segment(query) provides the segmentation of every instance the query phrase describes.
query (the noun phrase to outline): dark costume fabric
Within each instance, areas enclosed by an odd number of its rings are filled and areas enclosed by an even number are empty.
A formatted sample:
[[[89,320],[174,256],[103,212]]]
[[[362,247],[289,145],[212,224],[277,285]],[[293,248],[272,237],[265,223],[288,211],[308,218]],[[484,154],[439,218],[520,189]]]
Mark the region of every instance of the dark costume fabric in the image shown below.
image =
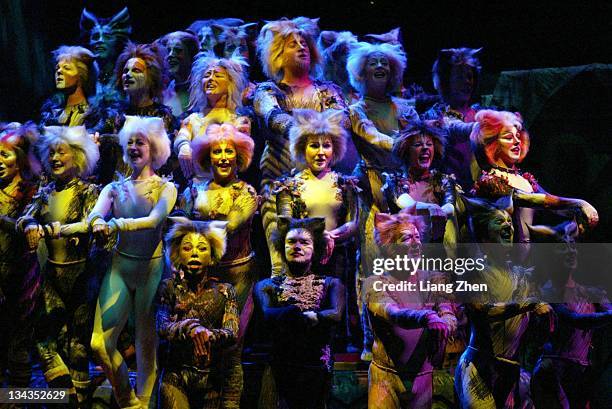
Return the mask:
[[[22,181],[15,193],[10,195],[0,188],[0,334],[0,377],[4,376],[4,371],[8,369],[8,385],[14,387],[28,387],[31,376],[31,368],[29,352],[33,330],[30,320],[40,286],[40,277],[35,253],[27,252],[24,240],[15,232],[16,220],[30,201],[36,190],[36,185]]]
[[[273,343],[273,358],[271,366],[278,394],[278,404],[280,408],[325,408],[331,381],[332,358],[330,345],[334,323],[340,320],[331,318],[344,310],[344,301],[337,296],[336,292],[330,290],[333,278],[310,274],[305,276],[293,278],[286,276],[277,276],[258,283],[255,294],[263,308],[264,319],[270,330]],[[318,324],[311,326],[302,312],[312,311],[317,313]],[[340,298],[344,297],[344,289],[340,290]]]
[[[48,99],[41,108],[41,117],[40,124],[46,126],[78,126],[83,125],[87,128],[93,128],[99,121],[99,112],[87,102],[70,106],[66,106],[63,95],[57,95]]]
[[[92,294],[91,288],[95,288],[96,277],[87,262],[90,247],[89,234],[77,234],[71,237],[61,238],[45,237],[49,256],[43,268],[42,296],[36,313],[36,346],[47,382],[50,387],[71,388],[74,384],[78,394],[89,386],[89,346],[93,325],[93,303],[97,294]],[[99,192],[98,186],[75,179],[58,192],[54,181],[40,188],[19,222],[26,226],[30,223],[37,223],[41,225],[57,222],[67,224],[83,222],[96,203]],[[57,209],[58,196],[63,194],[64,200],[67,194],[71,196],[64,208]],[[62,260],[55,260],[55,248],[64,248]]]
[[[170,278],[161,282],[158,300],[157,327],[161,339],[166,341],[165,359],[160,390],[162,407],[179,409],[192,407],[205,408],[238,408],[240,399],[224,388],[227,380],[232,374],[227,365],[225,349],[236,342],[239,322],[238,307],[235,290],[230,284],[221,283],[214,279],[207,279],[203,282],[192,283],[179,272]],[[189,333],[198,326],[202,326],[213,333],[210,342],[211,348],[207,357],[196,357],[194,353],[194,345]]]

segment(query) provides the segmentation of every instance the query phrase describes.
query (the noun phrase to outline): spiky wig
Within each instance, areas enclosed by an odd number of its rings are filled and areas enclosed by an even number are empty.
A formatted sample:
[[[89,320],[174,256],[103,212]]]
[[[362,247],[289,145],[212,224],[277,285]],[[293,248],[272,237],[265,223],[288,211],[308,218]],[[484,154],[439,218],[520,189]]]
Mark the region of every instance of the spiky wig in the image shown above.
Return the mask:
[[[325,226],[325,219],[320,217],[299,219],[282,216],[278,216],[277,229],[273,231],[271,239],[274,246],[285,260],[285,239],[290,230],[303,229],[309,231],[313,239],[313,247],[314,251],[311,264],[315,265],[319,263],[321,259],[326,256],[326,241],[324,236]]]
[[[191,233],[199,234],[203,235],[210,244],[213,263],[218,263],[226,252],[226,230],[227,222],[223,221],[193,221],[184,217],[168,217],[174,224],[165,237],[166,248],[169,253],[169,261],[178,268],[179,260],[178,252],[179,254],[180,244],[184,236]]]
[[[519,114],[506,111],[482,110],[476,113],[475,120],[476,122],[472,130],[470,137],[471,141],[476,147],[475,156],[480,166],[485,169],[490,168],[493,163],[495,163],[499,147],[498,140],[500,132],[504,126],[515,126],[519,132],[519,137],[521,141],[521,150],[518,162],[522,162],[528,153],[530,145],[530,140],[528,132],[524,129],[522,119]]]
[[[252,159],[254,148],[254,142],[251,137],[237,130],[233,125],[225,123],[226,124],[212,124],[207,127],[205,135],[197,136],[191,143],[194,161],[204,170],[208,170],[211,166],[210,152],[213,145],[222,141],[230,141],[235,145],[237,156],[238,171],[243,172],[249,167]]]
[[[449,95],[450,89],[450,77],[453,66],[467,66],[472,70],[473,76],[473,81],[472,100],[475,100],[478,90],[478,82],[481,69],[480,61],[476,55],[483,49],[461,48],[452,48],[450,49],[443,49],[439,51],[438,57],[432,68],[432,74],[434,87],[445,99]]]
[[[291,20],[284,18],[266,23],[262,28],[256,42],[258,56],[262,66],[264,74],[269,78],[275,81],[280,81],[283,77],[282,57],[286,39],[293,35],[301,35],[306,41],[310,51],[310,74],[314,77],[318,77],[322,57],[316,43],[319,32],[318,23],[318,19],[312,19],[305,17],[298,17]]]
[[[201,111],[207,107],[207,99],[202,83],[204,76],[208,71],[217,67],[223,68],[226,72],[229,80],[228,88],[227,109],[234,110],[242,106],[242,93],[248,83],[246,76],[246,70],[248,66],[248,62],[236,51],[231,58],[219,58],[210,52],[198,53],[193,63],[190,78],[190,98],[189,109]]]
[[[404,71],[407,65],[407,57],[400,45],[394,45],[386,43],[376,44],[372,44],[364,42],[359,42],[350,51],[347,63],[347,68],[351,85],[363,96],[366,90],[366,81],[365,70],[368,58],[375,53],[381,53],[389,60],[390,68],[390,80],[387,86],[387,93],[391,94],[399,91],[402,84],[403,76]]]
[[[414,121],[400,131],[399,136],[393,143],[393,153],[405,163],[406,167],[410,167],[412,164],[408,162],[409,158],[409,150],[416,137],[426,136],[431,138],[434,144],[434,155],[432,164],[437,163],[442,159],[448,137],[448,131],[441,127],[436,125],[434,121]]]
[[[199,47],[199,41],[197,37],[194,33],[186,31],[176,31],[167,34],[160,38],[159,41],[162,46],[167,47],[169,40],[175,39],[179,41],[184,44],[186,53],[191,60],[198,53]]]
[[[118,58],[115,67],[116,86],[119,90],[123,90],[122,83],[122,76],[123,70],[127,62],[133,58],[138,58],[144,61],[147,71],[147,84],[149,91],[149,96],[155,101],[162,102],[162,93],[168,81],[169,73],[165,55],[165,50],[157,44],[136,44],[129,41],[125,48]]]
[[[491,240],[490,233],[490,229],[491,221],[495,219],[496,215],[512,215],[514,209],[513,204],[512,195],[503,196],[494,201],[482,198],[463,196],[461,197],[468,211],[468,229],[473,237],[471,238],[476,242],[487,242]]]
[[[50,155],[49,153],[51,148],[55,148],[63,144],[67,145],[72,151],[74,158],[74,164],[77,169],[77,175],[81,178],[88,176],[93,172],[99,158],[99,152],[97,144],[90,137],[84,126],[69,127],[61,126],[50,126],[44,128],[44,134],[39,140],[39,152],[45,171],[52,175],[52,171],[49,159]]]
[[[347,131],[343,126],[344,115],[342,111],[335,110],[331,109],[320,112],[308,109],[297,109],[293,111],[294,123],[289,132],[290,146],[291,154],[295,163],[306,166],[305,153],[309,137],[330,137],[333,147],[333,152],[330,164],[332,166],[340,161],[343,157],[346,151],[346,141],[349,136]]]
[[[131,136],[144,136],[149,142],[153,169],[158,169],[165,164],[171,154],[170,141],[166,132],[163,119],[156,117],[142,117],[125,115],[126,121],[119,133],[119,140],[124,153],[123,158],[126,163],[129,163],[127,144]]]
[[[0,145],[4,145],[15,152],[17,164],[20,171],[21,177],[27,180],[40,172],[40,164],[34,153],[34,146],[40,137],[39,131],[34,123],[30,122],[20,126],[11,126],[14,124],[0,125]]]
[[[419,232],[421,236],[426,229],[426,224],[422,217],[414,215],[404,211],[402,211],[397,214],[377,213],[375,216],[375,228],[374,237],[377,244],[379,246],[398,244],[401,242],[402,231],[412,224]]]
[[[120,47],[124,45],[127,42],[132,30],[129,12],[127,7],[126,7],[110,18],[98,17],[86,9],[83,9],[80,20],[81,37],[89,36],[90,38],[94,33],[108,35],[115,37]]]
[[[98,74],[98,67],[93,53],[84,47],[76,46],[61,46],[52,52],[53,56],[57,64],[62,60],[68,60],[72,62],[76,65],[81,84],[83,91],[88,98],[96,94],[96,85]]]

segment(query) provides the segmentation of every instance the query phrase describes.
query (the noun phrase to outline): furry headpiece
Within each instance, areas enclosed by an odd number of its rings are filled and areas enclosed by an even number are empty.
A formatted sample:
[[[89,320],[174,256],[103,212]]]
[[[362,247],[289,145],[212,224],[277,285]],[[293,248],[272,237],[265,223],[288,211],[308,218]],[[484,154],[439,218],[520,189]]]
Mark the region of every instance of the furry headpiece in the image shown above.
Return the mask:
[[[153,169],[158,169],[165,164],[171,154],[170,141],[166,132],[163,119],[156,117],[143,117],[126,115],[124,124],[119,133],[119,140],[124,152],[123,158],[126,163],[129,163],[127,144],[130,138],[135,135],[140,135],[146,138],[149,143]]]
[[[44,134],[39,140],[39,154],[42,160],[45,171],[52,175],[52,171],[49,159],[49,152],[52,147],[56,147],[62,144],[67,144],[72,151],[74,157],[73,161],[76,168],[78,177],[83,178],[91,174],[95,167],[99,158],[99,152],[97,144],[90,137],[84,126],[69,127],[61,126],[50,126],[44,128]]]
[[[90,97],[96,94],[96,85],[98,74],[98,66],[95,60],[94,54],[86,48],[78,46],[61,46],[52,53],[57,64],[59,61],[64,59],[72,61],[76,66],[81,81],[81,85],[86,96]]]
[[[402,211],[396,214],[376,213],[374,222],[375,226],[374,238],[378,246],[391,245],[400,243],[402,232],[404,230],[411,225],[417,229],[422,236],[426,229],[426,224],[422,217],[411,214],[409,211]]]
[[[127,6],[110,18],[100,18],[85,9],[84,8],[81,15],[80,24],[81,36],[91,36],[95,33],[113,36],[117,39],[119,49],[127,42],[132,30],[129,12]]]
[[[530,140],[528,132],[524,128],[520,114],[506,111],[482,110],[475,114],[475,124],[470,135],[470,139],[476,147],[475,156],[480,166],[484,169],[488,169],[495,162],[499,145],[497,143],[500,132],[505,125],[511,126],[515,126],[519,132],[519,137],[521,141],[521,151],[518,162],[522,162],[528,153],[530,145]]]
[[[388,32],[381,34],[368,34],[364,35],[367,41],[371,43],[376,44],[386,43],[394,45],[398,45],[402,46],[402,37],[400,28],[396,27]]]
[[[180,41],[184,45],[186,54],[188,56],[190,63],[192,62],[199,50],[199,42],[197,37],[194,33],[186,31],[177,31],[166,34],[157,41],[164,47],[167,48],[169,41],[174,39]]]
[[[409,158],[409,149],[414,140],[418,136],[426,136],[431,137],[434,144],[434,155],[432,165],[441,160],[443,156],[448,137],[448,131],[440,126],[436,126],[432,121],[411,121],[408,126],[400,131],[399,136],[393,143],[393,153],[405,163],[408,168],[412,165],[407,162]]]
[[[174,224],[164,238],[167,251],[169,251],[169,260],[175,267],[178,263],[178,254],[181,242],[184,236],[191,233],[201,234],[205,236],[211,247],[212,258],[214,263],[218,263],[225,253],[226,249],[227,222],[223,221],[193,221],[184,217],[168,217]]]
[[[200,51],[207,52],[205,51],[213,52],[215,47],[218,43],[223,30],[220,26],[238,26],[244,23],[243,19],[231,18],[223,18],[219,19],[196,20],[186,29],[196,34],[198,38],[200,46]]]
[[[221,32],[218,38],[219,42],[223,44],[223,51],[222,55],[226,58],[230,58],[236,51],[245,58],[248,58],[249,50],[249,40],[254,38],[258,25],[257,23],[247,23],[239,26],[229,26],[219,25]]]
[[[445,98],[450,92],[450,81],[451,71],[453,66],[465,66],[470,67],[473,73],[473,85],[472,100],[474,100],[478,91],[478,84],[481,68],[480,62],[477,55],[483,48],[474,49],[470,48],[452,48],[450,49],[443,49],[439,51],[438,57],[432,68],[434,88]]]
[[[367,60],[373,53],[381,53],[389,60],[390,68],[390,79],[387,88],[387,93],[391,94],[400,90],[403,79],[403,74],[407,64],[407,59],[406,54],[402,51],[401,46],[384,43],[380,44],[372,44],[363,42],[359,42],[351,51],[348,57],[347,68],[351,85],[363,96],[365,93],[366,82],[365,71]]]
[[[310,232],[313,239],[314,251],[312,260],[312,264],[315,265],[326,258],[326,241],[324,236],[325,226],[325,219],[320,217],[312,218],[297,219],[283,216],[279,216],[277,222],[277,228],[272,234],[272,243],[285,260],[285,239],[289,231],[297,229],[303,229]]]
[[[293,112],[294,123],[289,132],[290,146],[291,154],[294,162],[305,166],[305,153],[309,136],[328,137],[331,139],[333,147],[333,153],[330,165],[332,166],[340,161],[343,157],[346,151],[346,145],[349,134],[343,125],[344,113],[341,111],[329,109],[322,112],[306,109],[295,109]]]
[[[462,195],[463,201],[468,211],[469,218],[468,223],[470,232],[476,242],[492,242],[491,233],[489,227],[492,220],[499,216],[507,219],[513,214],[513,206],[512,195],[501,197],[495,201],[479,198],[470,198]]]
[[[257,39],[257,52],[265,75],[269,78],[275,81],[279,81],[283,78],[282,56],[286,39],[295,34],[301,35],[306,41],[310,50],[311,65],[310,72],[313,77],[318,77],[319,66],[322,61],[321,55],[316,44],[316,39],[319,33],[318,22],[319,19],[312,19],[305,17],[298,17],[291,20],[284,18],[278,20],[269,22],[263,26]]]
[[[167,84],[169,79],[169,75],[167,63],[165,56],[165,50],[157,44],[136,44],[129,41],[124,50],[118,57],[115,67],[116,87],[122,91],[122,74],[125,64],[132,58],[138,58],[144,60],[147,70],[147,83],[149,90],[150,97],[154,100],[158,102],[162,100],[162,93]]]
[[[348,75],[347,67],[346,66],[349,53],[357,43],[357,37],[349,31],[338,32],[332,31],[322,31],[317,42],[319,47],[322,51],[323,63],[323,77],[327,80],[332,82],[342,87],[343,92],[347,93],[351,91]]]
[[[238,171],[245,171],[249,166],[252,159],[254,148],[254,143],[251,137],[237,130],[233,125],[225,123],[226,124],[212,124],[207,127],[205,135],[196,137],[191,143],[194,161],[204,170],[208,170],[211,166],[210,155],[210,151],[213,144],[218,143],[223,140],[230,141],[235,145],[237,156]]]
[[[37,126],[32,121],[23,125],[15,124],[4,124],[0,125],[0,145],[6,145],[15,151],[18,166],[20,171],[21,177],[27,180],[40,172],[40,164],[34,152],[34,145],[38,142],[40,135]]]
[[[196,57],[192,66],[190,78],[190,100],[189,109],[202,111],[207,105],[207,99],[202,83],[205,73],[216,67],[224,68],[228,76],[229,81],[228,88],[227,109],[234,110],[242,106],[242,93],[248,83],[246,76],[246,70],[248,66],[248,62],[237,52],[230,58],[218,58],[209,52],[207,53],[199,53]]]

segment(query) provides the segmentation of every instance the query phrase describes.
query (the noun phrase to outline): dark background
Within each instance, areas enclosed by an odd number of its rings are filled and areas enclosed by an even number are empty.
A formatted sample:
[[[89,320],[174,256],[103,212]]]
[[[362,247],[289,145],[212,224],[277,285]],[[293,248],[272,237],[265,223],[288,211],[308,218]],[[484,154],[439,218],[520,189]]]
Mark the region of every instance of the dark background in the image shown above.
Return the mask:
[[[113,1],[1,0],[0,43],[1,47],[0,74],[1,95],[0,118],[4,120],[23,120],[35,117],[43,98],[53,90],[50,52],[62,44],[79,43],[79,17],[84,6],[99,16],[109,17],[127,5],[132,19],[133,32],[132,39],[137,42],[148,42],[165,33],[187,27],[193,20],[221,17],[239,17],[248,22],[299,16],[320,17],[320,28],[331,30],[349,30],[357,34],[384,33],[397,26],[401,27],[409,62],[406,78],[408,82],[416,82],[432,92],[430,69],[439,49],[459,46],[484,47],[481,57],[485,74],[481,91],[490,94],[500,71],[544,67],[553,67],[612,62],[612,1],[571,1],[557,2],[535,1],[418,1],[362,0],[348,1],[320,0],[295,2],[271,0],[239,1],[235,0],[199,1]]]

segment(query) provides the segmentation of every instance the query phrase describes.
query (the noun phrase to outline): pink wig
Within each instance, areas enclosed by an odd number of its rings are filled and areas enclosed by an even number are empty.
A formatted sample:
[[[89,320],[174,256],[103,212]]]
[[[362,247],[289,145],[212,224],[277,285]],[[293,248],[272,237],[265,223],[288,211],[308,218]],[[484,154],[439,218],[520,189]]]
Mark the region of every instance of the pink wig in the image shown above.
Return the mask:
[[[397,244],[400,242],[402,231],[412,224],[419,232],[422,235],[426,228],[425,222],[423,221],[422,217],[413,215],[406,211],[402,211],[397,214],[376,213],[375,218],[375,240],[378,246]]]
[[[519,132],[521,143],[521,151],[518,163],[522,162],[529,150],[530,140],[528,132],[524,129],[522,119],[520,114],[506,111],[482,110],[476,114],[475,118],[476,122],[471,133],[470,138],[477,148],[476,155],[478,161],[481,166],[487,168],[494,163],[498,153],[499,146],[497,142],[502,128],[507,125],[516,127]]]
[[[194,139],[191,144],[194,159],[202,169],[206,170],[211,167],[210,154],[212,145],[224,141],[232,142],[235,146],[237,153],[237,160],[239,171],[245,171],[249,166],[252,159],[254,148],[254,143],[251,137],[237,130],[233,125],[225,123],[226,124],[212,124],[207,127],[205,135],[199,136]]]

